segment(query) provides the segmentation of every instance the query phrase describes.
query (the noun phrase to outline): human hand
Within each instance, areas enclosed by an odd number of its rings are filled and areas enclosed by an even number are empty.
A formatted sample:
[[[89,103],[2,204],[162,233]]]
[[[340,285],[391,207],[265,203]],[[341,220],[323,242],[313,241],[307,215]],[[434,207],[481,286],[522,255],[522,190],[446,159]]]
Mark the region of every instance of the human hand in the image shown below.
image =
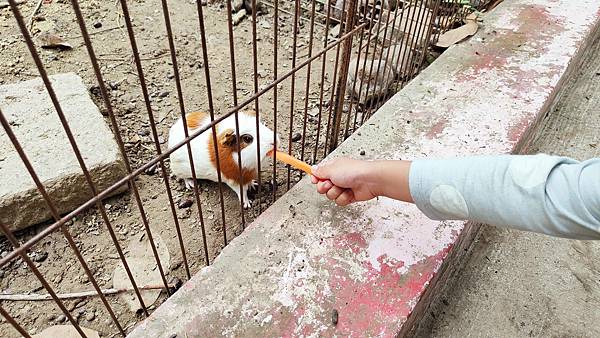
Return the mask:
[[[380,194],[376,172],[377,170],[377,163],[368,161],[355,160],[347,158],[339,158],[319,165],[313,168],[312,183],[317,185],[317,191],[321,194],[326,195],[328,199],[335,201],[339,206],[344,206],[354,202],[366,201],[376,197]]]

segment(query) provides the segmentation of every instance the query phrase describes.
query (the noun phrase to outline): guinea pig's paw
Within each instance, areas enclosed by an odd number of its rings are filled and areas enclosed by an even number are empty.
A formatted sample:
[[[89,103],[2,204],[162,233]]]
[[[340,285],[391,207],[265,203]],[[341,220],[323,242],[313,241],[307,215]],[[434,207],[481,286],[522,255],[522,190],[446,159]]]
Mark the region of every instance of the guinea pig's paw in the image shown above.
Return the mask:
[[[253,189],[257,189],[258,185],[258,181],[256,180],[252,180],[250,184],[249,182],[249,188],[255,190]]]
[[[193,190],[194,186],[194,180],[191,178],[186,178],[185,180],[184,178],[185,188],[188,190]]]
[[[248,200],[250,199],[245,199],[247,200],[244,200],[244,209],[248,209],[251,208],[252,204],[252,201]]]

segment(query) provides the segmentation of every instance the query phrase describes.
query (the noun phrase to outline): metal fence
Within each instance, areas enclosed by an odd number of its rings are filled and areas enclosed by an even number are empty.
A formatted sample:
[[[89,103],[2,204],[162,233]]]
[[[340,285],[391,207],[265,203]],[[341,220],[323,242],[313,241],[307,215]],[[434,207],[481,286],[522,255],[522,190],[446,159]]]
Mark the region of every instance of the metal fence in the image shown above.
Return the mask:
[[[267,0],[259,4],[254,0],[246,4],[250,17],[250,41],[246,47],[235,42],[235,21],[240,8],[233,2],[225,1],[226,18],[221,22],[229,53],[228,79],[214,75],[208,51],[205,7],[197,0],[196,13],[206,95],[208,124],[195,128],[188,128],[191,110],[185,104],[179,61],[167,0],[155,1],[160,3],[178,102],[179,117],[183,120],[183,138],[169,149],[163,147],[138,42],[145,37],[137,32],[126,0],[119,0],[133,63],[151,132],[154,153],[151,159],[136,167],[130,160],[131,155],[123,139],[116,111],[109,92],[84,14],[78,1],[71,1],[71,6],[85,46],[103,104],[128,174],[106,190],[99,191],[71,130],[30,32],[16,1],[9,0],[8,3],[62,125],[93,197],[66,215],[61,215],[12,129],[11,123],[0,110],[0,122],[50,211],[55,222],[41,228],[35,235],[23,242],[3,223],[0,227],[14,249],[0,259],[0,268],[5,269],[20,258],[41,284],[53,302],[82,337],[86,336],[77,318],[69,309],[28,253],[52,233],[61,232],[104,307],[103,317],[111,318],[116,334],[125,335],[130,327],[121,322],[114,308],[116,300],[105,294],[69,228],[73,219],[90,208],[99,214],[129,279],[144,316],[150,313],[129,265],[104,202],[112,192],[127,184],[133,197],[161,277],[161,288],[169,295],[175,290],[159,257],[149,219],[137,181],[144,172],[158,167],[168,202],[168,211],[172,220],[169,230],[175,233],[186,279],[212,259],[207,242],[207,220],[203,208],[203,194],[195,169],[198,165],[191,142],[206,132],[216,153],[217,181],[224,182],[218,137],[218,124],[233,116],[235,121],[236,154],[241,152],[240,113],[248,109],[254,110],[256,138],[248,143],[256,153],[258,171],[256,192],[252,208],[246,211],[244,190],[252,184],[246,183],[238,185],[240,200],[235,207],[224,198],[226,186],[218,183],[218,217],[214,220],[221,230],[223,247],[232,239],[231,228],[242,228],[266,206],[291,187],[302,176],[295,169],[265,160],[260,143],[266,139],[281,140],[275,147],[310,163],[316,163],[332,151],[361,125],[392,95],[399,90],[427,64],[431,47],[442,32],[459,24],[465,8],[460,0],[387,1],[353,0],[324,3],[320,0],[292,1]],[[185,150],[185,158],[189,161],[193,200],[197,214],[196,236],[202,239],[200,262],[193,269],[186,235],[182,235],[182,226],[172,184],[179,184],[170,176],[169,157],[180,148]],[[257,42],[260,38],[272,41],[271,79],[260,75]],[[252,53],[251,77],[242,79],[236,77],[242,67],[236,62],[236,55],[248,46]],[[259,6],[270,22],[270,35],[262,38],[257,32],[257,15]],[[215,102],[213,91],[214,84],[223,85],[224,80],[231,89],[229,102]],[[21,326],[2,303],[0,313],[22,336],[29,337],[28,328]],[[241,156],[235,156],[239,182],[247,182]],[[259,125],[264,118],[272,131],[270,138],[260,135]],[[239,82],[251,80],[252,90],[245,96],[240,95]],[[281,46],[281,38],[284,28],[293,41],[291,46]],[[290,53],[289,64],[282,65],[282,54]],[[239,219],[226,216],[234,210],[239,213]],[[308,47],[299,41],[306,36]]]

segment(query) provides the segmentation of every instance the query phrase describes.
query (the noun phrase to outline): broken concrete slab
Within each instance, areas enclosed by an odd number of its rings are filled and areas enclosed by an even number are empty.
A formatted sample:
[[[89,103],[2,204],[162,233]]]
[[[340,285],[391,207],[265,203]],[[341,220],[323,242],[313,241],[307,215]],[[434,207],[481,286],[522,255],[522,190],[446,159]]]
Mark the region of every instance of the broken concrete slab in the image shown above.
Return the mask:
[[[341,336],[348,337],[409,335],[423,314],[470,244],[478,226],[469,223],[432,221],[419,212],[415,206],[383,198],[342,208],[336,207],[317,194],[306,178],[274,204],[225,248],[212,265],[201,270],[128,336],[136,337],[203,336]],[[514,151],[527,139],[530,128],[547,112],[564,80],[577,65],[589,42],[589,37],[600,22],[600,2],[591,0],[506,0],[485,16],[482,28],[471,40],[451,47],[428,68],[389,101],[362,127],[330,156],[357,156],[361,148],[367,151],[366,159],[406,159],[508,153]]]
[[[93,197],[85,178],[41,78],[28,81],[0,86],[0,108],[7,119],[37,174],[52,198],[60,213],[66,213]],[[107,188],[123,177],[126,173],[125,166],[112,132],[107,125],[98,108],[91,99],[81,77],[72,73],[50,76],[52,84],[85,162],[99,191]],[[4,130],[0,134],[0,222],[7,224],[14,231],[50,219],[51,215],[43,199]],[[114,193],[123,192],[125,186]]]

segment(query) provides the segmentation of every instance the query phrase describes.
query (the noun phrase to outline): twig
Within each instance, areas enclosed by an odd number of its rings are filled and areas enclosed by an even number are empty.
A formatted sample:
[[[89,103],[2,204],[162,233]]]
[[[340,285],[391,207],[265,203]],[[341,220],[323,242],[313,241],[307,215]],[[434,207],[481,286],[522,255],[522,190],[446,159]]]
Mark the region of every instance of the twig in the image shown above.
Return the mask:
[[[7,1],[3,1],[1,2],[0,3],[0,9],[2,9],[10,6],[8,2]],[[15,5],[20,5],[26,3],[26,0],[18,0],[14,2],[17,4]]]
[[[116,29],[120,29],[124,27],[122,24],[121,26],[117,26],[108,28],[101,30],[88,33],[90,36],[102,33],[109,31],[115,30]],[[67,39],[73,39],[78,38],[82,36],[81,34],[77,34],[79,35],[75,35],[67,37]]]
[[[40,9],[42,4],[43,0],[39,0],[36,6],[29,19],[28,25],[28,29],[31,31],[31,30],[33,26],[33,21],[34,17]]]
[[[0,301],[50,301],[54,299],[48,294],[0,294]],[[57,294],[58,299],[67,299],[98,296],[98,294],[95,290],[93,291],[88,291],[73,293]],[[134,288],[121,288],[119,289],[112,288],[108,289],[101,289],[102,294],[107,295],[112,295],[121,293],[134,291]],[[154,285],[152,286],[144,286],[137,288],[140,290],[145,290],[164,289],[164,285]],[[175,286],[169,285],[169,288],[173,288]]]

